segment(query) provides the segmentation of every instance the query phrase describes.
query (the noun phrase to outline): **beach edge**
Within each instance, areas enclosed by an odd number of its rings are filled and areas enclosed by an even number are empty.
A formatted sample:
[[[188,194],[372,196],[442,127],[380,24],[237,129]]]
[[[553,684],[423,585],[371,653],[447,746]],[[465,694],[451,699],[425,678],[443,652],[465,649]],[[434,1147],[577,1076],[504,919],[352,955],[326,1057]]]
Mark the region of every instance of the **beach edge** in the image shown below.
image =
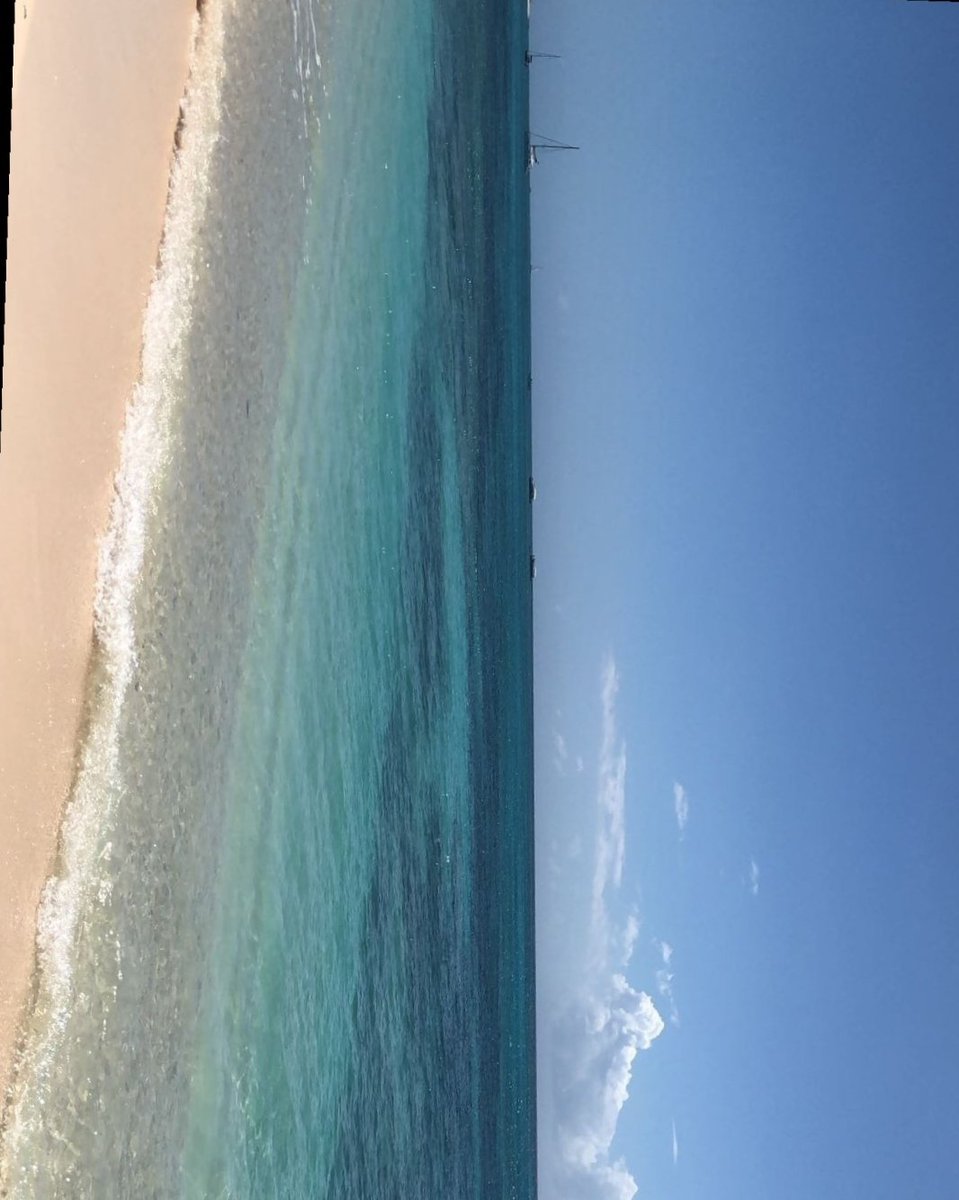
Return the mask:
[[[98,542],[107,525],[127,406],[139,376],[144,314],[161,243],[174,150],[198,20],[197,0],[138,0],[119,7],[92,0],[80,10],[65,0],[38,0],[23,19],[18,3],[12,119],[0,474],[0,680],[0,1042],[0,1112],[9,1100],[19,1030],[29,1007],[35,963],[37,914],[42,888],[55,863],[61,818],[75,770],[91,661]]]

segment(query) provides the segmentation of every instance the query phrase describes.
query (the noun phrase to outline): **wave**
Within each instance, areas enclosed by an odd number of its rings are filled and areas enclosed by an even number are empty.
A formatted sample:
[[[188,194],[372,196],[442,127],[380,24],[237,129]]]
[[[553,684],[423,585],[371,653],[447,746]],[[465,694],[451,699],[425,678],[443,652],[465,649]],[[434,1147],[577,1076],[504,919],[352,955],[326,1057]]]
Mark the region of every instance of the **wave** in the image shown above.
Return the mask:
[[[189,80],[182,100],[158,260],[144,315],[139,378],[127,409],[108,528],[100,543],[94,609],[94,639],[86,702],[87,719],[72,788],[61,826],[56,867],[44,888],[39,908],[32,1004],[20,1038],[3,1124],[0,1151],[0,1195],[16,1195],[37,1172],[29,1150],[31,1134],[39,1128],[50,1090],[53,1065],[64,1038],[77,989],[75,979],[77,944],[82,918],[92,901],[105,899],[111,886],[104,868],[111,850],[101,839],[124,795],[119,739],[124,703],[137,674],[136,606],[143,565],[149,551],[148,530],[172,451],[171,424],[183,393],[182,382],[198,277],[200,237],[210,200],[212,161],[220,130],[224,30],[233,0],[208,0],[194,18]]]

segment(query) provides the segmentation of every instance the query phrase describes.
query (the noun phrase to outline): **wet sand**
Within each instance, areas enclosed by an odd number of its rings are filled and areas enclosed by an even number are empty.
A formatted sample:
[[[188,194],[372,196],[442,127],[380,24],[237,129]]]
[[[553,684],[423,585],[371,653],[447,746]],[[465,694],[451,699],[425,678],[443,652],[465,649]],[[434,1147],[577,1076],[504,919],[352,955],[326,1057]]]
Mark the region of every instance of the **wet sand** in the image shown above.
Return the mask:
[[[91,638],[98,538],[106,526],[125,410],[138,374],[143,314],[160,242],[179,105],[186,83],[197,9],[196,0],[84,0],[16,0],[16,19],[0,476],[0,1098],[10,1076],[17,1025],[30,995],[38,898],[53,864],[59,819],[71,782]]]

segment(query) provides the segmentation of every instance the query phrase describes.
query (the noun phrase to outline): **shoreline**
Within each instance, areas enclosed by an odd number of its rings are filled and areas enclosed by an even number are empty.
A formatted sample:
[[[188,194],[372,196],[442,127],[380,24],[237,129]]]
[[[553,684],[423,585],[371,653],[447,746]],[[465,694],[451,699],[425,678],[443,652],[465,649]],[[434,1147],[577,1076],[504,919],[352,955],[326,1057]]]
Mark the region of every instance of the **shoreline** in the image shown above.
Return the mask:
[[[72,784],[93,644],[93,610],[99,536],[106,530],[126,409],[139,374],[143,316],[160,248],[175,142],[197,20],[197,0],[133,0],[121,7],[94,0],[79,8],[68,0],[37,0],[25,11],[18,0],[16,15],[0,479],[0,1035],[0,1111],[9,1088],[16,1036],[31,993],[39,894],[54,865],[62,810]]]

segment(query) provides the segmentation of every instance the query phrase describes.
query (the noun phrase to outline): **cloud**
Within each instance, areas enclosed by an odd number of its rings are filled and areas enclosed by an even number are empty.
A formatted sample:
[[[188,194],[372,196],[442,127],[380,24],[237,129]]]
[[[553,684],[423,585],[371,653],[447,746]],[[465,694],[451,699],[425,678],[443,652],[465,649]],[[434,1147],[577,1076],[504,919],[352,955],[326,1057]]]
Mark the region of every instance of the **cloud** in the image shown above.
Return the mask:
[[[555,752],[554,765],[558,773],[563,776],[566,772],[566,764],[568,756],[568,750],[565,739],[561,733],[554,731],[554,748]]]
[[[667,942],[653,939],[653,943],[659,950],[665,967],[656,970],[655,977],[659,994],[667,1000],[669,1005],[669,1018],[671,1025],[680,1026],[680,1016],[673,989],[674,972],[669,968],[674,952],[673,947]]]
[[[672,1122],[672,1158],[674,1166],[678,1163],[679,1147],[675,1119]]]
[[[674,809],[679,832],[681,837],[684,833],[689,817],[689,803],[688,796],[684,787],[679,782],[674,782],[673,787]]]
[[[637,913],[633,911],[628,915],[622,934],[622,964],[624,968],[629,964],[641,926],[640,920]]]
[[[635,1060],[662,1033],[665,1023],[649,993],[633,987],[625,975],[642,923],[634,910],[620,922],[611,915],[610,905],[622,883],[625,855],[625,801],[626,751],[617,727],[616,708],[619,680],[614,661],[610,657],[603,666],[600,695],[602,717],[595,801],[595,818],[589,917],[582,947],[583,972],[564,992],[550,997],[540,1045],[547,1060],[540,1100],[540,1169],[543,1191],[555,1200],[632,1200],[638,1186],[624,1161],[610,1156],[619,1118],[629,1095]]]
[[[619,740],[616,723],[615,704],[619,683],[614,661],[610,657],[604,669],[601,694],[602,706],[602,728],[597,799],[598,825],[593,891],[593,926],[600,926],[605,920],[605,894],[610,885],[618,888],[621,882],[625,850],[624,825],[626,757],[624,744]]]
[[[632,987],[622,974],[616,973],[580,1008],[572,1007],[557,1029],[561,1057],[557,1061],[565,1085],[554,1112],[561,1153],[558,1176],[560,1194],[578,1200],[636,1195],[636,1184],[623,1162],[610,1162],[610,1149],[622,1108],[628,1098],[634,1062],[639,1051],[648,1049],[665,1025],[649,995]]]
[[[568,1193],[584,1200],[633,1200],[638,1190],[638,1185],[626,1167],[624,1162],[621,1158],[614,1163],[596,1167],[590,1172],[585,1181],[581,1180],[578,1185],[574,1179],[570,1186],[583,1189]]]
[[[759,867],[755,860],[751,858],[748,877],[748,884],[750,892],[754,896],[758,895],[759,890],[760,872]]]
[[[569,1080],[578,1085],[570,1090],[559,1118],[566,1129],[566,1155],[569,1163],[592,1168],[604,1158],[612,1141],[620,1111],[627,1098],[634,1060],[638,1051],[647,1049],[663,1029],[663,1022],[649,995],[633,988],[621,973],[611,975],[603,995],[595,995],[583,1010],[569,1013],[568,1030],[572,1035],[587,1033],[586,1039],[574,1037],[567,1045],[573,1047],[568,1057]]]

